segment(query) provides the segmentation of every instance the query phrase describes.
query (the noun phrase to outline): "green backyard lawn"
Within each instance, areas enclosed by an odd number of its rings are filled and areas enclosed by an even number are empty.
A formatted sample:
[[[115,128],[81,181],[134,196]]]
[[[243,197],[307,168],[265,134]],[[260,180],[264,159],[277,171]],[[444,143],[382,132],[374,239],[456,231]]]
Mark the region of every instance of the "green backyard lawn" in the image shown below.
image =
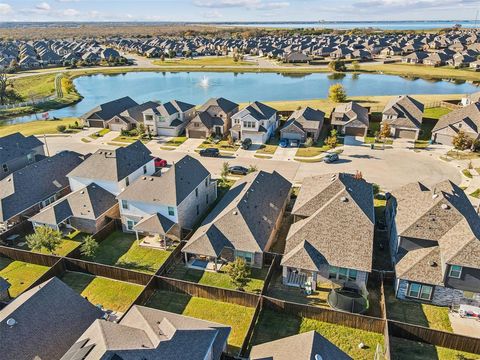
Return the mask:
[[[438,119],[437,120],[442,116],[447,114],[451,112],[453,110],[443,107],[437,107],[433,108],[428,108],[424,110],[424,118],[434,119]]]
[[[185,294],[163,291],[156,291],[149,301],[146,306],[189,316],[230,326],[233,328],[228,340],[229,351],[233,353],[237,353],[241,347],[247,332],[254,313],[254,308],[228,303],[203,298],[193,297]]]
[[[100,263],[129,269],[147,273],[155,273],[165,261],[171,253],[171,251],[160,250],[139,246],[135,236],[131,234],[126,234],[120,231],[116,231],[107,237],[106,239],[99,243],[99,248],[96,255],[93,259],[85,259],[87,260]]]
[[[412,324],[449,332],[453,332],[448,315],[448,307],[441,307],[412,301],[400,300],[395,297],[391,286],[385,286],[385,293],[387,313],[389,319]]]
[[[28,288],[32,284],[50,268],[48,267],[19,261],[15,261],[0,256],[0,276],[7,280],[11,285],[9,292],[12,297],[16,297]]]
[[[187,269],[183,263],[179,263],[175,267],[172,273],[167,276],[179,279],[206,285],[222,288],[231,289],[235,290],[236,288],[232,283],[228,274],[224,272],[218,272],[204,271],[193,269]],[[268,267],[260,269],[251,268],[250,280],[245,289],[246,292],[260,293],[263,287],[265,278],[268,272]]]
[[[94,305],[100,304],[106,309],[122,312],[125,312],[142,291],[143,287],[139,285],[123,282],[101,277],[96,277],[91,275],[75,272],[68,272],[63,275],[61,279],[78,293],[85,297]]]
[[[436,346],[420,342],[418,342],[392,337],[390,338],[391,360],[402,360],[406,359],[411,360],[428,360],[432,359],[443,360],[478,360],[480,355],[471,354],[456,350]]]
[[[284,313],[273,311],[269,309],[264,309],[261,314],[255,328],[253,338],[253,345],[260,344],[289,336],[314,330],[318,332],[353,358],[356,359],[373,359],[377,344],[384,345],[383,335],[371,332],[323,322],[306,318],[302,318]],[[361,341],[368,346],[364,349],[359,349],[358,345]]]

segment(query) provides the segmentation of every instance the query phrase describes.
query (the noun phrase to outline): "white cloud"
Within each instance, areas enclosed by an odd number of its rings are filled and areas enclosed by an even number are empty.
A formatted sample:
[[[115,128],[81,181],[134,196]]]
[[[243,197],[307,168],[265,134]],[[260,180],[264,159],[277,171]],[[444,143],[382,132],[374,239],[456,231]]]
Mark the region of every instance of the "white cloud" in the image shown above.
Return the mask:
[[[79,15],[80,13],[79,11],[75,9],[70,8],[68,9],[63,10],[62,14],[65,16],[71,17]]]
[[[11,14],[13,11],[12,6],[6,3],[0,3],[0,15],[4,15]]]
[[[215,8],[243,8],[251,10],[271,10],[283,8],[287,7],[291,4],[287,1],[273,2],[266,2],[262,0],[194,0],[193,4],[198,7]]]
[[[218,19],[223,17],[223,15],[217,10],[213,10],[211,11],[202,13],[202,15],[204,18],[213,19]]]
[[[36,5],[36,9],[44,11],[48,11],[52,8],[51,7],[47,2],[43,2],[41,3],[40,3]]]

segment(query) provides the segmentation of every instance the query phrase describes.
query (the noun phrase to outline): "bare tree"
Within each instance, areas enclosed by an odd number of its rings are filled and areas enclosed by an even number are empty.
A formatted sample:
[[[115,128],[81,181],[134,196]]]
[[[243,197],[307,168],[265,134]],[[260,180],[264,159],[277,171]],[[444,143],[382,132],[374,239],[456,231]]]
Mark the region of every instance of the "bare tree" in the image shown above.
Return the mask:
[[[0,103],[1,105],[5,105],[7,100],[9,96],[9,92],[13,90],[13,83],[11,79],[9,78],[4,68],[0,72]]]

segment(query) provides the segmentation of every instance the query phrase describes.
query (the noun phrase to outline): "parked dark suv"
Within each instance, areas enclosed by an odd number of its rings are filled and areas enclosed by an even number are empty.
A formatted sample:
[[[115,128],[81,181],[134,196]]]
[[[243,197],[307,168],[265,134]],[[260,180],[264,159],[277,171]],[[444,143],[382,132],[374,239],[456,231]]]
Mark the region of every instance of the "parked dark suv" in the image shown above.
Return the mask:
[[[247,150],[251,147],[252,143],[252,140],[249,138],[245,138],[242,142],[241,147],[242,149]]]
[[[205,157],[219,157],[220,154],[219,149],[215,148],[205,148],[207,149],[203,149],[199,151],[200,156]]]

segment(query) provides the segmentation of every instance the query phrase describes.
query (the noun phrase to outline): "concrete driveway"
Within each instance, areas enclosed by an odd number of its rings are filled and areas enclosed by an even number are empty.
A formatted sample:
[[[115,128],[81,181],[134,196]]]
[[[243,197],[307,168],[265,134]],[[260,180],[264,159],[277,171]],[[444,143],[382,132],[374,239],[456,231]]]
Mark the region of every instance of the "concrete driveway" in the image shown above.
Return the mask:
[[[291,161],[293,160],[298,149],[298,147],[289,147],[283,148],[279,146],[278,146],[272,158],[273,160],[286,161]]]
[[[346,135],[344,138],[344,146],[363,146],[364,144],[363,139],[364,141],[363,137],[358,137]]]
[[[251,158],[249,159],[255,158],[256,151],[259,149],[261,145],[257,144],[252,144],[249,149],[243,149],[240,147],[236,150],[235,155],[236,157],[245,158]]]
[[[198,146],[202,144],[205,140],[203,139],[196,139],[188,138],[184,143],[180,145],[174,150],[175,152],[188,153],[194,153]]]

